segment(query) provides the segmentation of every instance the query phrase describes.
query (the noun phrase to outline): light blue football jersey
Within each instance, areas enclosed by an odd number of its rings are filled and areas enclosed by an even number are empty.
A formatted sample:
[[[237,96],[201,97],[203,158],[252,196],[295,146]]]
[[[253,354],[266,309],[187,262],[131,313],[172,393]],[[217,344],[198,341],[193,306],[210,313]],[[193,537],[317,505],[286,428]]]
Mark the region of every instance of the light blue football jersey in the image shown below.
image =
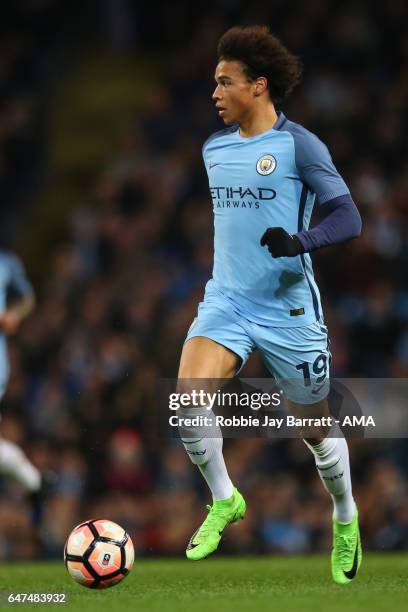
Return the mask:
[[[7,294],[10,289],[20,296],[24,296],[32,293],[33,289],[27,277],[23,266],[19,258],[10,252],[4,251],[0,251],[0,313],[5,312],[7,301]],[[0,399],[4,392],[9,373],[6,339],[5,335],[0,330]]]
[[[236,312],[250,321],[264,326],[295,327],[308,325],[323,318],[319,291],[314,277],[311,259],[309,254],[273,259],[266,247],[260,247],[260,240],[267,227],[282,227],[291,234],[308,229],[315,198],[322,205],[332,199],[349,193],[349,189],[337,171],[326,146],[313,134],[300,125],[290,121],[281,112],[273,129],[249,138],[241,137],[238,125],[216,132],[203,145],[203,156],[208,176],[214,214],[214,261],[213,274],[206,286],[205,302],[227,300]]]

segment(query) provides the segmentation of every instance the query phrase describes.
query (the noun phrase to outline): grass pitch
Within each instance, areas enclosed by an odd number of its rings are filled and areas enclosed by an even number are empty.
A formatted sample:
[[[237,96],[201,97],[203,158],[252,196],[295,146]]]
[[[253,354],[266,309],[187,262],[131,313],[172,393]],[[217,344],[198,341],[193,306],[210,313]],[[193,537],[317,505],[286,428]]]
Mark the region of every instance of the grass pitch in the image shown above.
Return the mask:
[[[69,603],[59,605],[43,604],[19,604],[19,609],[53,609],[109,612],[137,610],[145,612],[248,612],[267,611],[301,612],[351,612],[365,610],[372,612],[397,612],[408,610],[408,555],[384,554],[366,555],[356,581],[342,588],[331,582],[329,556],[281,557],[255,557],[213,558],[200,562],[190,562],[183,559],[137,560],[131,573],[120,585],[104,591],[89,590],[74,583],[67,573],[63,563],[9,563],[0,565],[0,590],[18,592],[67,592]],[[1,610],[11,607],[3,603]]]

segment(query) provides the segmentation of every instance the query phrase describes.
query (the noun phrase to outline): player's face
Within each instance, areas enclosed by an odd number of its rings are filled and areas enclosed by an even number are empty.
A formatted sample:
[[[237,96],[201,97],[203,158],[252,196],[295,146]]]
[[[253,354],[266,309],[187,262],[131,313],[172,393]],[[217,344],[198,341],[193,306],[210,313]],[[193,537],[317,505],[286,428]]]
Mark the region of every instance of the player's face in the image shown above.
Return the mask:
[[[233,61],[221,60],[216,67],[215,78],[217,85],[212,97],[215,102],[219,115],[224,121],[228,125],[235,123],[240,124],[250,113],[254,103],[254,83],[248,80],[244,72],[242,63],[238,61]]]

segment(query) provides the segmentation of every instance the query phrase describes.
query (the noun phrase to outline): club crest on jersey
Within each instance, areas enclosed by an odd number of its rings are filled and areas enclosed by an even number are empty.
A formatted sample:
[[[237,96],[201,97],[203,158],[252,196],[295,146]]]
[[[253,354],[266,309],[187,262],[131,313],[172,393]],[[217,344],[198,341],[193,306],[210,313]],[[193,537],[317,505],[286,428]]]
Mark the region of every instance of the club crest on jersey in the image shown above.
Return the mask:
[[[256,169],[258,173],[265,176],[271,174],[275,170],[277,163],[275,158],[271,155],[262,155],[258,160],[256,165]]]

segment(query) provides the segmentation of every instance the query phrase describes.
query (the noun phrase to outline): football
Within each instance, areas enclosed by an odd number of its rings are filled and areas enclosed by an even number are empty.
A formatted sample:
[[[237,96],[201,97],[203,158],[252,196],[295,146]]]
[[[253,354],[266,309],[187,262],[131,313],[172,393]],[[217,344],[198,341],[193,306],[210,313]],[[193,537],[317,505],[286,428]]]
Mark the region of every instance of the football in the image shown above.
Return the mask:
[[[111,587],[119,583],[131,571],[134,560],[134,548],[131,538],[122,527],[112,521],[103,519],[90,519],[76,526],[70,534],[64,548],[64,558],[67,570],[74,580],[85,587],[100,589]]]

